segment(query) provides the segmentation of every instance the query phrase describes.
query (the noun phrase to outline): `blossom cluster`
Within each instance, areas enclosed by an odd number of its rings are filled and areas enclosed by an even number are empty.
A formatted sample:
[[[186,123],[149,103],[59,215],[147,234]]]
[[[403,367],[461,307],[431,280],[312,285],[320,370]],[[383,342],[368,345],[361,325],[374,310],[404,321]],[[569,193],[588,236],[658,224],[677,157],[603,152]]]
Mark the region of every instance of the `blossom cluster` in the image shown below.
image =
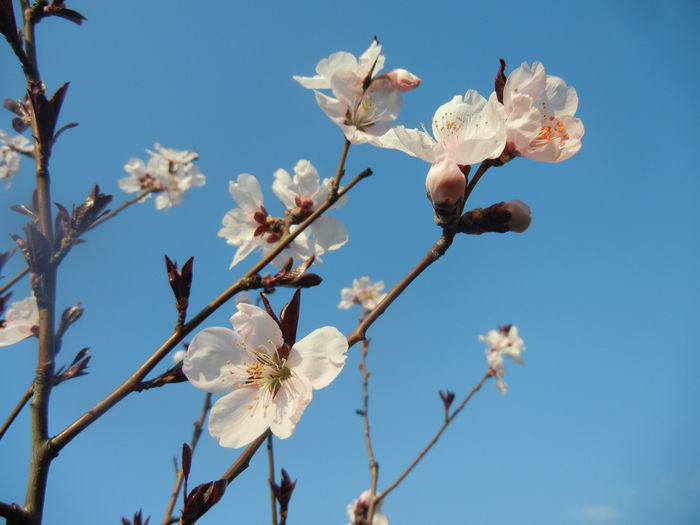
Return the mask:
[[[32,295],[20,301],[12,303],[10,309],[6,312],[4,321],[0,320],[0,346],[8,346],[35,335],[35,331],[39,323],[39,317],[37,303],[35,297]]]
[[[349,309],[355,304],[360,304],[364,313],[373,310],[384,298],[387,294],[383,293],[384,287],[384,282],[380,281],[373,283],[367,275],[353,280],[352,288],[343,288],[341,291],[341,300],[337,307],[341,309]]]
[[[295,231],[296,227],[318,209],[328,198],[332,182],[331,178],[321,180],[317,170],[309,160],[300,160],[295,164],[293,177],[285,169],[278,169],[274,174],[273,191],[285,207],[284,217],[274,217],[270,215],[264,205],[260,184],[255,176],[248,174],[240,174],[235,182],[230,180],[229,191],[238,207],[226,213],[223,219],[223,226],[217,234],[226,239],[227,244],[238,247],[230,266],[235,266],[257,248],[265,255],[272,251],[285,233]],[[279,254],[273,259],[272,264],[279,267],[290,257],[303,262],[313,256],[316,262],[321,262],[320,256],[327,251],[338,249],[348,241],[348,232],[342,222],[322,214],[312,224],[309,232],[303,231]],[[329,208],[338,208],[346,202],[342,197]]]
[[[157,151],[146,150],[150,157],[146,162],[138,158],[131,158],[123,168],[130,176],[119,179],[118,184],[121,189],[128,193],[135,193],[149,190],[158,194],[155,200],[156,210],[162,210],[181,205],[184,193],[192,187],[200,187],[205,184],[206,178],[193,163],[199,157],[195,151],[182,151],[164,147],[157,143],[154,146]],[[147,193],[142,200],[149,199],[152,193]]]
[[[498,330],[489,330],[485,336],[479,336],[479,339],[487,345],[485,352],[490,373],[496,377],[496,385],[503,395],[507,392],[507,385],[503,379],[505,370],[504,365],[504,356],[508,356],[519,364],[525,364],[520,356],[525,349],[525,345],[523,340],[519,336],[518,328],[514,325],[499,326]]]
[[[454,97],[436,110],[432,120],[432,136],[426,130],[410,129],[394,124],[401,106],[401,92],[418,87],[421,79],[404,70],[394,70],[384,75],[371,77],[382,68],[385,60],[376,39],[358,59],[348,53],[340,52],[320,61],[316,68],[317,75],[312,77],[293,76],[303,87],[315,90],[317,103],[330,119],[340,126],[347,140],[353,143],[367,142],[380,147],[395,149],[431,163],[426,180],[428,195],[436,208],[455,208],[463,200],[469,166],[490,159],[497,159],[500,164],[520,155],[541,162],[560,162],[569,158],[580,149],[584,128],[582,122],[574,116],[578,103],[577,92],[560,78],[546,74],[543,64],[536,62],[531,66],[524,62],[507,77],[503,73],[503,65],[497,78],[496,89],[487,99],[473,89]],[[321,89],[330,89],[336,98],[321,93]]]

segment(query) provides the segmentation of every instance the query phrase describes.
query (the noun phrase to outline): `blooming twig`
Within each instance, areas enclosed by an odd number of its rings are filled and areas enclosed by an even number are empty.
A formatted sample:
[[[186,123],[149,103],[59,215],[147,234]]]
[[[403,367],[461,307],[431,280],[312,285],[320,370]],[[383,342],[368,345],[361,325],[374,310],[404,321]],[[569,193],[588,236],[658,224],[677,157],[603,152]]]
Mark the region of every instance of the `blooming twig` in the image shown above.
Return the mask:
[[[370,340],[366,339],[362,339],[362,354],[359,366],[362,375],[363,391],[363,408],[362,412],[365,442],[367,453],[371,478],[369,507],[367,513],[367,523],[372,525],[375,508],[378,474],[378,470],[379,466],[375,458],[371,442],[370,433],[369,414],[368,410],[369,402],[368,384],[370,372],[367,369],[366,363]]]
[[[493,375],[489,370],[465,397],[457,408],[445,419],[443,423],[429,443],[421,451],[406,469],[398,476],[396,480],[392,483],[376,497],[376,501],[380,502],[400,484],[416,466],[427,453],[437,442],[448,426],[463,409],[471,399],[475,393],[479,391],[487,379]]]

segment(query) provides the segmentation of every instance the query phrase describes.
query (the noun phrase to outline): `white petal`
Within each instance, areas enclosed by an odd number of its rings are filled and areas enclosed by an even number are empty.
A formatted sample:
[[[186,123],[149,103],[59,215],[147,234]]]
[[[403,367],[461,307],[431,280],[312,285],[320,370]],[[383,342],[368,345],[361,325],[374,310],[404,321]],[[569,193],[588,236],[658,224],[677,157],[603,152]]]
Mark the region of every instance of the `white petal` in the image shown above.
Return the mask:
[[[295,199],[296,193],[296,188],[295,188],[290,174],[284,169],[278,169],[273,173],[274,181],[272,187],[273,191],[287,209],[296,207]]]
[[[272,432],[281,439],[286,439],[293,433],[298,422],[306,407],[312,398],[312,387],[308,380],[302,376],[292,376],[284,382],[272,401],[271,406],[273,417],[270,426]]]
[[[543,99],[546,103],[547,108],[545,113],[556,116],[563,115],[574,115],[577,109],[578,103],[578,97],[575,89],[566,85],[563,79],[555,76],[548,75],[546,79],[546,86]]]
[[[230,392],[241,379],[229,373],[232,367],[243,363],[249,356],[241,347],[241,338],[235,331],[222,327],[211,327],[201,331],[192,339],[183,362],[183,371],[191,383],[196,387],[207,392],[216,393]]]
[[[322,110],[328,117],[330,119],[338,125],[342,126],[345,120],[346,114],[348,107],[346,104],[324,94],[317,91],[315,95],[317,103]]]
[[[297,162],[294,168],[295,178],[299,194],[302,199],[308,199],[313,200],[321,187],[320,182],[320,178],[317,170],[310,161],[301,159]]]
[[[318,245],[319,245],[325,250],[336,250],[345,244],[348,240],[348,232],[345,226],[340,221],[322,214],[314,223],[312,227],[314,236]]]
[[[237,306],[238,312],[232,316],[230,320],[234,328],[240,335],[247,345],[255,350],[262,351],[270,355],[274,353],[278,347],[282,346],[283,342],[281,330],[275,321],[269,314],[262,309],[254,305],[240,302]],[[274,344],[274,348],[270,347]]]
[[[210,412],[208,429],[213,438],[217,439],[222,447],[239,448],[249,443],[262,434],[269,427],[273,417],[273,410],[267,405],[270,400],[269,393],[262,389],[250,386],[237,389],[216,401]]]
[[[436,148],[437,144],[433,138],[423,131],[415,129],[407,129],[403,126],[396,126],[380,137],[374,140],[373,144],[381,147],[399,150],[409,155],[420,158],[432,163],[436,160]]]
[[[233,267],[243,260],[258,247],[260,246],[260,243],[253,240],[251,241],[240,244],[240,246],[236,252],[232,261],[228,269],[234,268]]]
[[[259,183],[253,175],[243,173],[238,175],[237,182],[229,181],[229,191],[232,197],[238,205],[241,208],[248,212],[254,212],[258,211],[263,202],[263,199]]]
[[[334,327],[327,326],[315,330],[294,345],[289,356],[288,364],[295,374],[305,376],[310,382],[314,389],[319,389],[325,387],[337,377],[344,365],[348,346],[346,338]]]

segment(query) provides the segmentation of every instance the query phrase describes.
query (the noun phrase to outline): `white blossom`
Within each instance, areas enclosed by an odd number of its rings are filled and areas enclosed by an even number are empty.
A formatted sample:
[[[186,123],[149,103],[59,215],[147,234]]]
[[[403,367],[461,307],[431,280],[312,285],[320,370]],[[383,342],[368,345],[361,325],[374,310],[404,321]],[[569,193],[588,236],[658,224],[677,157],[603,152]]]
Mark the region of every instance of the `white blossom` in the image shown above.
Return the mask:
[[[145,150],[151,155],[147,162],[137,158],[130,159],[124,167],[129,176],[118,180],[119,188],[128,193],[135,193],[147,189],[153,189],[157,194],[155,201],[156,209],[160,210],[181,205],[184,193],[192,187],[200,187],[205,184],[206,178],[192,162],[198,158],[197,152],[189,151],[181,151],[163,147],[157,142],[154,146],[157,151]],[[143,200],[151,197],[150,192]]]
[[[293,179],[285,169],[278,169],[274,174],[273,190],[286,208],[286,213],[294,213],[299,221],[303,221],[321,206],[327,199],[331,188],[332,178],[325,178],[322,183],[316,168],[307,160],[299,160],[295,165]],[[338,220],[323,214],[312,223],[310,228],[316,244],[316,255],[322,255],[325,251],[338,249],[348,241],[348,232],[344,225]],[[341,198],[329,209],[334,209],[343,205],[347,199]]]
[[[579,151],[584,130],[582,121],[574,117],[578,104],[578,98],[575,88],[568,86],[561,78],[545,74],[544,66],[536,61],[531,68],[527,63],[523,63],[507,77],[503,92],[503,103],[507,117],[506,121],[508,146],[516,154],[535,160],[545,162],[560,162],[566,160]]]
[[[35,297],[33,295],[20,301],[12,303],[11,308],[6,312],[4,323],[0,328],[0,346],[8,346],[27,338],[35,335],[34,331],[38,325],[39,319],[38,309]]]
[[[33,145],[26,137],[19,135],[11,137],[4,131],[0,129],[0,179],[7,179],[7,187],[9,187],[12,177],[19,172],[20,166],[20,157],[22,154],[30,156],[33,154]]]
[[[350,522],[346,525],[355,525],[357,516],[366,517],[369,507],[371,494],[371,490],[366,490],[357,498],[352,500],[350,504],[346,507],[347,514],[350,520]],[[389,520],[387,516],[381,512],[381,502],[375,504],[373,517],[372,521],[372,525],[389,525]]]
[[[347,140],[354,144],[372,142],[392,128],[402,105],[401,93],[417,86],[420,82],[419,78],[404,70],[394,70],[386,75],[376,75],[382,69],[385,60],[381,52],[381,47],[375,39],[367,50],[357,60],[353,54],[345,52],[335,53],[319,62],[316,68],[317,75],[311,77],[293,76],[303,87],[315,90],[316,101],[325,114],[342,129]],[[320,92],[321,89],[331,90],[333,97]]]
[[[263,204],[263,197],[259,183],[255,176],[248,174],[240,174],[235,182],[229,181],[229,191],[233,200],[237,203],[238,207],[226,213],[222,221],[223,227],[218,231],[218,236],[226,239],[227,244],[238,247],[231,264],[230,268],[236,265],[256,249],[261,249],[264,255],[273,250],[283,234],[284,226],[279,219],[270,216]],[[283,265],[289,257],[304,261],[317,253],[316,246],[306,233],[302,231],[278,256],[273,259],[272,264],[279,267]]]
[[[254,305],[238,303],[238,312],[231,317],[233,330],[222,327],[207,328],[198,333],[189,345],[183,365],[184,373],[195,387],[214,394],[226,394],[215,402],[209,417],[209,432],[222,446],[234,448],[242,447],[259,436],[268,428],[279,438],[284,439],[291,435],[307,405],[312,400],[312,390],[323,388],[335,379],[344,366],[348,346],[346,339],[336,328],[328,326],[315,330],[289,347],[285,342],[280,326],[268,313]]]
[[[519,337],[518,328],[514,325],[503,325],[497,330],[489,330],[485,336],[480,335],[479,339],[487,345],[485,352],[488,365],[491,372],[496,378],[496,385],[503,395],[507,392],[507,385],[503,379],[505,371],[504,366],[504,356],[508,356],[519,364],[524,364],[520,356],[525,349],[524,341]]]
[[[341,301],[337,307],[341,309],[348,309],[355,304],[360,304],[364,311],[369,311],[374,309],[384,298],[387,294],[382,292],[385,286],[383,280],[373,283],[367,275],[353,280],[352,288],[343,288],[341,291]]]

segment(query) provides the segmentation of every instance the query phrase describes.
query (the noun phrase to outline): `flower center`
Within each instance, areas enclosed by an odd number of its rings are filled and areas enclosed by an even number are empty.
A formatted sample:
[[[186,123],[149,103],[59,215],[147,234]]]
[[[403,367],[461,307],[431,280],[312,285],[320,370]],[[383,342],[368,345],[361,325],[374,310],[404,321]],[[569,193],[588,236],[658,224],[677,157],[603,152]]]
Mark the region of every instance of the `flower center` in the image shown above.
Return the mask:
[[[287,359],[281,355],[285,347],[277,349],[272,341],[268,340],[266,350],[272,350],[272,352],[261,350],[254,350],[243,343],[238,344],[250,355],[251,361],[245,361],[238,367],[229,371],[230,374],[235,374],[241,376],[242,381],[236,385],[240,388],[250,386],[263,389],[273,397],[274,397],[281,387],[284,382],[291,377],[291,371],[287,364]]]
[[[556,142],[560,148],[563,148],[570,137],[565,128],[564,124],[553,116],[543,115],[543,123],[539,133],[536,139],[532,141],[532,146],[537,147],[543,146],[552,142]]]

